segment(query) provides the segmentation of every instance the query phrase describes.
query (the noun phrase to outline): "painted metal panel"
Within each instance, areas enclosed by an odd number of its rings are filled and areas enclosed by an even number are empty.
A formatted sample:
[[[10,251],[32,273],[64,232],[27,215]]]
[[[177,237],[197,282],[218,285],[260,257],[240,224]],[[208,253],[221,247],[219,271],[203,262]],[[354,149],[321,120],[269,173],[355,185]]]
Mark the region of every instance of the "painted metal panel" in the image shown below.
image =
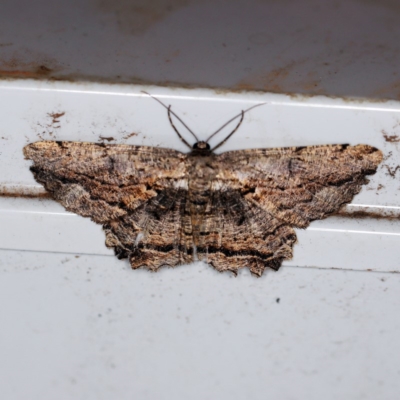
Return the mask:
[[[228,274],[221,274],[202,264],[163,270],[155,274],[143,270],[131,271],[114,257],[68,255],[64,254],[0,251],[0,381],[2,397],[8,399],[122,399],[248,399],[349,399],[396,399],[400,388],[399,295],[400,274],[312,269],[285,266],[277,274],[272,271],[257,279],[246,272],[236,278]]]
[[[247,148],[339,143],[366,143],[381,148],[386,158],[370,182],[354,200],[352,204],[343,209],[338,217],[315,222],[305,231],[299,232],[299,243],[295,248],[295,258],[285,264],[301,266],[388,271],[399,271],[397,248],[400,238],[397,161],[399,157],[398,141],[400,136],[399,103],[392,101],[375,103],[350,101],[322,97],[308,98],[294,98],[283,95],[250,93],[242,94],[221,94],[205,89],[190,90],[135,86],[98,84],[75,84],[58,82],[14,81],[1,83],[0,90],[3,105],[0,110],[0,152],[1,187],[3,196],[0,200],[0,217],[2,226],[8,226],[0,231],[0,247],[5,249],[68,252],[86,254],[111,254],[104,246],[104,238],[99,227],[93,226],[89,221],[65,212],[59,205],[40,197],[45,192],[34,180],[29,170],[30,162],[23,158],[22,149],[25,144],[39,140],[69,140],[92,141],[107,140],[117,143],[130,143],[174,148],[183,151],[187,151],[169,124],[165,109],[140,91],[145,89],[158,96],[173,107],[199,136],[204,138],[241,110],[261,102],[267,104],[250,111],[240,129],[220,151]],[[16,199],[7,195],[36,197],[36,200]],[[381,262],[384,251],[386,262]]]

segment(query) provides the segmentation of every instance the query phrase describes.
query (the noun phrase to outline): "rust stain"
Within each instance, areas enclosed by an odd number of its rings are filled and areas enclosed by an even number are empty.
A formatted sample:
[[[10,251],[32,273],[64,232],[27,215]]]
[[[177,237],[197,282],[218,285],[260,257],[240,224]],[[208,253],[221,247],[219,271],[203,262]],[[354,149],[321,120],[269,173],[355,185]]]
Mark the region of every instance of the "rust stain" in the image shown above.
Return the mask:
[[[240,82],[234,86],[237,91],[258,91],[261,89],[255,87],[254,83],[244,82]],[[218,90],[218,93],[226,92],[222,89]]]
[[[18,69],[14,70],[10,70],[0,69],[0,76],[6,76],[16,78],[33,78],[37,77],[39,78],[44,77],[50,75],[53,71],[52,69],[44,65],[40,65],[30,70],[20,70]]]
[[[9,78],[43,79],[44,78],[48,79],[50,77],[55,73],[61,71],[61,65],[54,59],[44,56],[35,55],[36,61],[29,61],[31,62],[23,61],[27,59],[27,55],[21,56],[16,55],[10,58],[4,58],[0,60],[0,77]]]
[[[392,143],[396,143],[400,142],[400,137],[397,135],[390,135],[384,130],[381,131],[386,142]]]
[[[44,190],[40,188],[36,189],[37,188],[32,188],[10,187],[4,187],[0,186],[0,197],[15,198],[28,198],[47,199],[51,199],[50,194]]]
[[[260,91],[265,92],[278,93],[299,96],[297,93],[288,93],[288,88],[293,85],[293,80],[297,80],[299,79],[295,73],[296,68],[297,68],[306,61],[304,60],[299,60],[295,61],[292,61],[284,66],[276,68],[266,73],[264,72],[258,72],[240,81],[234,86],[234,90]],[[300,90],[303,90],[308,93],[302,97],[318,95],[329,95],[320,85],[322,80],[316,71],[309,71],[298,83]]]
[[[383,214],[382,212],[376,211],[369,211],[359,210],[355,211],[345,210],[341,210],[335,214],[333,215],[338,216],[343,218],[356,219],[366,219],[389,220],[391,221],[400,220],[400,216],[398,214],[394,213],[387,213]]]
[[[285,66],[276,68],[267,73],[263,72],[258,72],[255,74],[246,78],[235,85],[235,89],[246,90],[265,90],[269,92],[281,93],[285,92],[284,85],[285,81],[292,69],[296,67],[296,63],[297,62],[293,61]]]
[[[52,64],[51,67],[43,64],[33,68],[34,63],[22,65],[18,68],[18,62],[14,60],[13,62],[9,63],[8,69],[4,69],[4,62],[0,61],[0,79],[30,79],[71,82],[92,82],[109,84],[152,85],[174,89],[174,88],[195,89],[203,88],[213,90],[218,94],[241,93],[245,92],[260,93],[277,93],[287,95],[294,99],[307,99],[317,95],[322,95],[332,99],[340,99],[346,102],[361,104],[367,102],[377,102],[384,103],[394,98],[391,96],[383,97],[378,93],[373,96],[363,98],[335,95],[330,94],[320,87],[319,79],[315,78],[304,81],[301,88],[309,93],[305,93],[288,91],[289,83],[287,80],[291,76],[289,70],[296,67],[292,62],[285,67],[275,69],[265,74],[256,74],[245,79],[230,87],[221,87],[217,86],[200,84],[195,82],[190,84],[168,80],[158,81],[151,81],[133,76],[129,76],[123,77],[119,75],[105,77],[94,75],[69,73],[71,74],[60,73],[61,67]],[[179,52],[173,52],[171,56],[178,56]],[[312,73],[308,73],[309,77],[316,76]],[[15,70],[11,69],[11,65],[15,65]],[[400,81],[399,83],[399,100],[400,98]]]
[[[52,118],[52,124],[60,123],[59,117],[60,118],[65,115],[65,112],[61,112],[59,113],[48,113],[47,115]]]
[[[48,79],[56,73],[60,72],[63,68],[61,64],[55,59],[44,54],[34,53],[28,50],[25,52],[16,51],[8,57],[2,57],[0,60],[0,77],[13,79],[17,78],[34,79]]]
[[[322,95],[326,93],[320,86],[321,82],[321,78],[319,77],[318,73],[314,71],[310,71],[309,73],[308,71],[306,78],[302,84],[301,85],[302,89],[306,91],[307,92],[312,93],[318,95]]]
[[[130,138],[138,135],[138,133],[133,132],[123,137],[122,139],[126,140]]]
[[[280,92],[284,91],[282,86],[284,83],[290,72],[295,66],[296,62],[294,61],[283,67],[281,67],[274,69],[261,78],[262,89],[275,92]]]
[[[170,89],[200,89],[202,88],[212,90],[217,94],[245,93],[249,92],[262,94],[269,93],[276,93],[285,95],[297,100],[302,100],[312,98],[315,96],[324,96],[331,99],[339,99],[345,102],[361,104],[370,102],[379,103],[385,103],[394,98],[391,96],[384,97],[377,95],[363,98],[357,97],[334,95],[325,92],[323,88],[318,87],[318,82],[317,80],[304,83],[303,87],[306,88],[309,86],[314,88],[310,93],[292,92],[285,89],[284,85],[278,82],[266,83],[261,87],[250,79],[245,79],[230,87],[222,87],[197,83],[186,83],[167,80],[159,81],[151,81],[133,76],[123,77],[119,75],[106,77],[83,74],[63,74],[58,72],[53,68],[50,73],[45,72],[45,66],[40,66],[40,72],[17,70],[13,71],[0,69],[0,80],[27,79],[32,79],[41,80],[86,83],[91,82],[102,83],[110,85],[119,85],[123,84],[132,85],[149,85],[162,87],[166,87]],[[284,78],[285,74],[275,70],[275,74]],[[400,98],[400,86],[399,88],[399,100]]]
[[[398,81],[394,81],[378,90],[375,91],[372,95],[372,96],[376,96],[380,97],[384,96],[387,98],[396,100],[400,100],[400,80],[396,80]]]

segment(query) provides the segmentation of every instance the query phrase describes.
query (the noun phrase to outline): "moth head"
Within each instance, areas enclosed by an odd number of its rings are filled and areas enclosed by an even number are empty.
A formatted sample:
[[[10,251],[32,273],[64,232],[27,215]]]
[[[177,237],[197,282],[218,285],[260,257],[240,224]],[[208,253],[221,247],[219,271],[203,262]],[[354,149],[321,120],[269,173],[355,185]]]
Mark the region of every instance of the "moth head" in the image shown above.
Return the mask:
[[[192,148],[195,150],[210,150],[210,146],[207,142],[203,141],[199,141],[194,144]]]

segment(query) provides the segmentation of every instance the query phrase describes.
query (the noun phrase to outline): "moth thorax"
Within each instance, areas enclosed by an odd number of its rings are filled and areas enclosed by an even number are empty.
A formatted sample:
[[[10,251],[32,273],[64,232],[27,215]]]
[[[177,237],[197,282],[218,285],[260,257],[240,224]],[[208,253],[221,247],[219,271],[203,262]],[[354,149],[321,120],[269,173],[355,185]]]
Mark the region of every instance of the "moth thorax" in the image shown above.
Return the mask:
[[[198,142],[193,145],[193,149],[206,150],[210,150],[210,146],[207,142],[203,141],[200,141]]]

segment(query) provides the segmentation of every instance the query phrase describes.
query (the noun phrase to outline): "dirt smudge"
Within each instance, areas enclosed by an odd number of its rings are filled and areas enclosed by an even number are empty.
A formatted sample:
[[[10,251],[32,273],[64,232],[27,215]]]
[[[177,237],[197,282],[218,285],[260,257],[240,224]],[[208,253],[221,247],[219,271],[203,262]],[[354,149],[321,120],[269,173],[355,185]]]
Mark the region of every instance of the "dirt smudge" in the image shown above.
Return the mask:
[[[395,178],[397,170],[399,170],[400,169],[400,165],[398,165],[395,167],[390,167],[389,165],[385,164],[381,166],[384,167],[387,169],[387,175],[392,176],[390,177]]]
[[[124,140],[126,140],[130,138],[138,135],[138,133],[133,132],[123,137]]]
[[[52,118],[52,124],[56,124],[60,123],[60,118],[65,115],[65,112],[62,112],[58,113],[48,113],[47,115]]]
[[[109,137],[99,136],[99,139],[103,141],[109,141],[107,142],[115,141],[115,138],[113,137]]]
[[[6,61],[0,61],[0,76],[14,78],[46,78],[52,75],[56,71],[60,69],[46,64],[38,64],[34,62],[29,63],[21,62],[17,59],[13,59]]]
[[[400,142],[400,137],[397,135],[390,135],[384,130],[381,131],[386,142],[392,143],[396,143]]]
[[[15,186],[4,186],[0,185],[0,197],[15,198],[27,198],[46,199],[50,199],[51,197],[50,193],[46,192],[43,188],[27,188]]]
[[[358,219],[366,219],[385,220],[389,220],[393,221],[396,220],[400,220],[400,216],[396,214],[393,214],[389,213],[385,214],[379,211],[363,211],[365,210],[350,211],[346,209],[342,210],[333,215],[343,218]]]
[[[179,9],[189,4],[189,0],[154,0],[150,2],[146,0],[121,0],[117,2],[113,0],[98,0],[97,3],[99,11],[106,14],[113,14],[117,21],[117,24],[122,33],[132,35],[142,34],[151,27]]]

